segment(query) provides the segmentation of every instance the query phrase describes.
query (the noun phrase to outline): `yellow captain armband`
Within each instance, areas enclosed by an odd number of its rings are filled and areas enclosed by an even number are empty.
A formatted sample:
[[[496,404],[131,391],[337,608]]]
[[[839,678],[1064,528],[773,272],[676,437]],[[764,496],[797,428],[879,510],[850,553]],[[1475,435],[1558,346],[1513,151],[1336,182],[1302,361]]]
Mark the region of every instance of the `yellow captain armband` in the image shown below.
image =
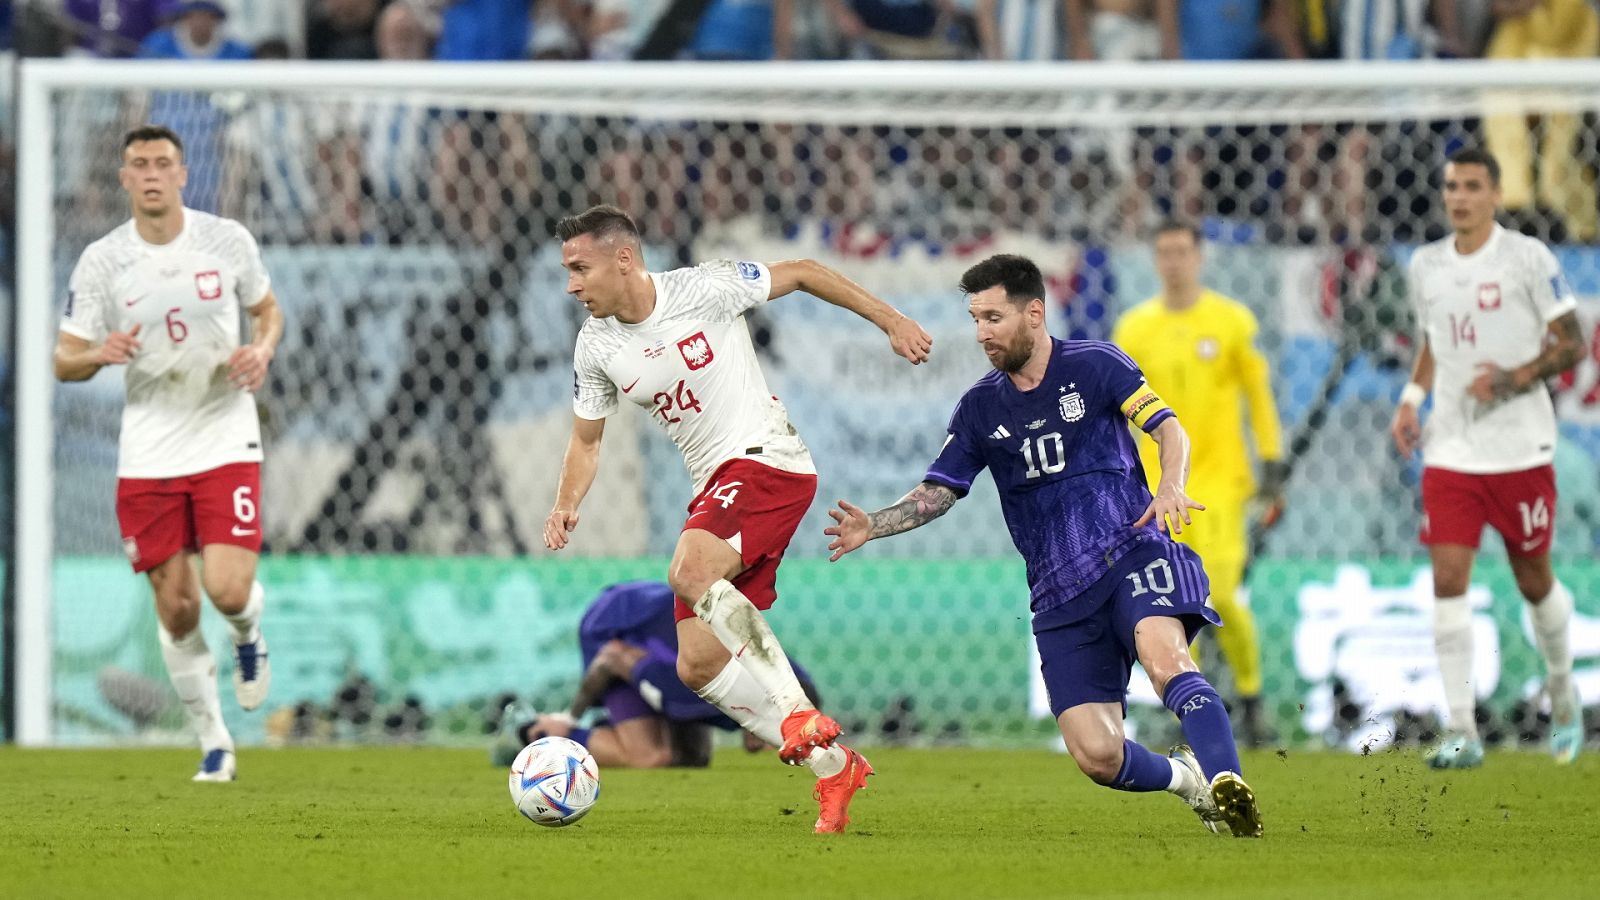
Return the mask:
[[[1143,431],[1156,415],[1171,408],[1147,385],[1143,385],[1119,405],[1128,420]]]

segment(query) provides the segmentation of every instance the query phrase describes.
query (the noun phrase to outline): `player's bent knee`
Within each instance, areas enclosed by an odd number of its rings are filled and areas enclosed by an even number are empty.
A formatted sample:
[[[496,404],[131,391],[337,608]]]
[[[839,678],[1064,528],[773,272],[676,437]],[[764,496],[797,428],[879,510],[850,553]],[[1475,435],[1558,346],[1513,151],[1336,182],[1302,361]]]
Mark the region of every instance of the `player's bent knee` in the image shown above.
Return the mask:
[[[676,595],[686,600],[691,606],[705,594],[719,578],[708,573],[701,571],[699,567],[682,562],[675,562],[669,571],[668,582]]]
[[[1121,744],[1106,744],[1089,747],[1082,747],[1073,749],[1073,756],[1081,771],[1092,780],[1101,785],[1109,785],[1115,781],[1123,762],[1123,748]]]
[[[670,749],[666,747],[651,746],[630,748],[625,752],[628,767],[640,769],[665,768],[671,764],[672,758]]]
[[[726,663],[722,661],[689,656],[680,651],[677,661],[677,670],[680,681],[692,690],[698,691],[718,675]]]

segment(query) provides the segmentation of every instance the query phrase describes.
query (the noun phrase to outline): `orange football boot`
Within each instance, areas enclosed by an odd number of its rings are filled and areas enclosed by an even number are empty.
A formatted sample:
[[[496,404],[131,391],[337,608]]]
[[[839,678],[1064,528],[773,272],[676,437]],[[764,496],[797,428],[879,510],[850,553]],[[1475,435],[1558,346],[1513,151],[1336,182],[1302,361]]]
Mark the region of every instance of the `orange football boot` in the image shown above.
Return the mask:
[[[874,770],[865,757],[853,750],[841,747],[848,756],[845,768],[834,776],[818,779],[813,795],[820,805],[819,817],[815,826],[815,833],[844,833],[849,822],[848,807],[856,792],[865,786],[867,777],[874,774]]]

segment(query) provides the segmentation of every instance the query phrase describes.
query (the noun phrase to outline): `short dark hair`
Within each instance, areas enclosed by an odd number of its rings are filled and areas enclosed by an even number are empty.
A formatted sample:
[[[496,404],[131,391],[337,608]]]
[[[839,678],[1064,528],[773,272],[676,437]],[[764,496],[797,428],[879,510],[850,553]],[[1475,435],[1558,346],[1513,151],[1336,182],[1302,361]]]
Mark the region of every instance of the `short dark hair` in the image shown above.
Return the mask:
[[[634,244],[639,244],[639,232],[637,226],[628,214],[616,206],[601,205],[592,207],[580,214],[563,218],[556,225],[556,235],[563,243],[582,235],[591,235],[598,239],[621,237]]]
[[[1178,232],[1185,232],[1189,234],[1197,246],[1203,241],[1202,229],[1192,221],[1175,217],[1162,220],[1155,228],[1153,236],[1157,238],[1166,234]]]
[[[1500,165],[1493,154],[1479,147],[1466,147],[1455,152],[1449,156],[1447,162],[1451,164],[1462,165],[1482,165],[1487,169],[1490,179],[1491,185],[1496,186],[1500,185],[1501,171]]]
[[[183,142],[176,132],[166,126],[151,124],[145,124],[132,129],[125,134],[122,146],[123,152],[134,143],[152,141],[166,140],[171,142],[177,150],[181,161],[185,154]]]
[[[1044,279],[1038,266],[1031,260],[1024,256],[1012,254],[999,254],[990,257],[970,267],[962,276],[959,283],[960,290],[967,295],[978,293],[998,285],[1004,288],[1008,300],[1019,306],[1035,299],[1043,301],[1045,297]]]

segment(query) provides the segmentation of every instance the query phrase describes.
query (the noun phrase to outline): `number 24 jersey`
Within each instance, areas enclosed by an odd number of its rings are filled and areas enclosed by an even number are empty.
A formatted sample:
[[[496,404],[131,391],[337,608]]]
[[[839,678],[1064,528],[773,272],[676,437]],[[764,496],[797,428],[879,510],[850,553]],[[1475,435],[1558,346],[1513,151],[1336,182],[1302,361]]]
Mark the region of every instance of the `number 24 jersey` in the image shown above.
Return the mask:
[[[603,419],[618,411],[619,393],[647,412],[681,449],[697,495],[720,464],[734,458],[749,458],[788,472],[815,474],[810,454],[790,422],[784,405],[769,391],[742,314],[768,300],[772,274],[760,263],[723,260],[649,275],[656,289],[655,307],[642,323],[628,324],[613,318],[590,318],[579,332],[575,353],[574,411],[580,419]]]

